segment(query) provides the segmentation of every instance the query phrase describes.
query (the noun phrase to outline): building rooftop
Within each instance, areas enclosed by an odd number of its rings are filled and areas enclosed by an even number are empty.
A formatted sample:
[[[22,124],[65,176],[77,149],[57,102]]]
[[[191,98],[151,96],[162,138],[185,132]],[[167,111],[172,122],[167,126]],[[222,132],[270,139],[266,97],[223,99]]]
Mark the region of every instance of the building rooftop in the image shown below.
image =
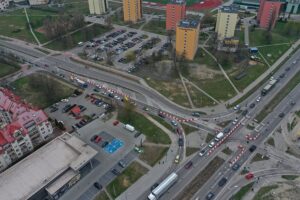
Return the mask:
[[[170,0],[169,3],[170,4],[185,4],[186,2],[186,0]]]
[[[49,184],[53,180],[62,175],[69,170],[75,171],[79,169],[92,159],[98,152],[76,137],[67,133],[65,133],[50,142],[11,167],[9,168],[0,175],[0,189],[1,199],[14,200],[26,200],[42,188]]]
[[[197,28],[198,24],[199,26],[199,21],[197,20],[192,20],[184,19],[186,20],[181,20],[178,25],[179,27],[186,28]]]
[[[238,13],[238,8],[235,6],[222,6],[224,7],[220,8],[221,12],[228,13]]]

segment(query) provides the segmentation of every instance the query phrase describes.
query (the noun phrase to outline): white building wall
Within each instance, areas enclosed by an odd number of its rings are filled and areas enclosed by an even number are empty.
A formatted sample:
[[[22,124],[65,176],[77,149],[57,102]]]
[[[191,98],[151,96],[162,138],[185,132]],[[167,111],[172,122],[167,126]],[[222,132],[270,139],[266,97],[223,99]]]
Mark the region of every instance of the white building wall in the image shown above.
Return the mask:
[[[53,132],[53,128],[50,122],[49,121],[45,121],[47,122],[44,122],[38,125],[37,128],[41,137],[43,140],[47,140],[49,137]]]

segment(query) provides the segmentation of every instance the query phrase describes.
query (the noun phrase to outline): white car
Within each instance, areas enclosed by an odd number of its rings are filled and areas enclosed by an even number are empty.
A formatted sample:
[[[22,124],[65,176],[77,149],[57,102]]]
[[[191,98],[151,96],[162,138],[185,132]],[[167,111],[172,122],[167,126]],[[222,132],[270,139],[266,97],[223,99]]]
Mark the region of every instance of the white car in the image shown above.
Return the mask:
[[[260,95],[256,100],[256,102],[260,102],[261,98]]]
[[[60,101],[65,103],[69,102],[69,99],[63,99]]]
[[[293,60],[293,64],[296,64],[297,63],[296,59],[294,62]]]
[[[215,142],[213,141],[208,145],[210,149],[211,148],[215,145]]]
[[[232,123],[233,125],[237,124],[238,120],[239,119],[235,119]]]
[[[236,105],[235,107],[234,105],[234,110],[239,110],[240,109],[240,105]]]

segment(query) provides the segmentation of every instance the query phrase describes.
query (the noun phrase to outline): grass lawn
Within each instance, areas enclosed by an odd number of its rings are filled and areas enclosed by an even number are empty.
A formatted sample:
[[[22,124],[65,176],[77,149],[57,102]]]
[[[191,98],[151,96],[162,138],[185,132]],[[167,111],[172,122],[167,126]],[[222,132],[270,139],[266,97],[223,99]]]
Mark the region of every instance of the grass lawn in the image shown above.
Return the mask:
[[[242,200],[245,195],[250,191],[254,183],[255,182],[252,182],[244,186],[234,195],[229,199],[231,200]]]
[[[147,23],[143,28],[142,30],[150,32],[157,33],[155,34],[167,35],[166,28],[166,22],[163,20],[153,20],[153,19]]]
[[[94,199],[95,200],[110,200],[107,194],[103,191],[99,193]]]
[[[297,86],[300,82],[300,72],[296,73],[293,78],[279,91],[270,103],[266,105],[263,109],[256,117],[256,119],[260,122],[270,113],[271,113],[276,106]]]
[[[166,128],[173,132],[174,130],[173,126],[167,122],[162,118],[160,117],[155,115],[151,115],[151,117],[162,125]]]
[[[196,128],[183,123],[181,125],[186,135],[187,135],[193,132],[198,131],[198,129]]]
[[[290,180],[294,180],[298,178],[300,176],[296,175],[283,175],[281,176],[283,179]]]
[[[190,84],[186,83],[186,86],[188,90],[193,103],[195,107],[199,107],[212,106],[216,104],[212,99],[208,97],[200,91],[195,88],[195,87]]]
[[[45,108],[61,100],[61,99],[69,97],[73,93],[74,89],[65,85],[64,83],[60,82],[55,78],[49,75],[37,73],[21,78],[10,84],[17,89],[13,91],[23,99],[35,106],[41,108]]]
[[[271,190],[278,188],[278,185],[269,185],[271,186],[266,186],[259,189],[259,190],[256,194],[252,200],[261,200],[265,198],[263,197],[266,197]]]
[[[62,41],[66,39],[58,39],[46,45],[46,47],[54,50],[58,50],[60,51],[67,50],[73,48],[77,46],[78,42],[84,42],[89,40],[93,38],[109,31],[112,30],[111,28],[97,24],[95,24],[89,27],[86,27],[72,34],[71,33],[71,38],[69,42],[64,42]]]
[[[76,13],[74,12],[78,13],[87,14],[85,15],[89,14],[88,2],[85,0],[66,0],[64,1],[65,5],[63,10],[66,12],[71,13]]]
[[[187,147],[186,150],[186,155],[187,157],[193,154],[198,151],[199,151],[199,148],[189,147]]]
[[[258,48],[260,53],[261,53],[270,65],[274,64],[277,60],[278,59],[290,48],[290,44],[284,44],[282,45],[278,45],[271,47],[262,47]]]
[[[152,146],[148,145],[150,146],[143,145],[143,150],[145,151],[141,154],[140,154],[139,158],[144,161],[151,166],[154,166],[157,162],[161,160],[162,158],[167,152],[169,148],[169,147]]]
[[[273,137],[270,137],[267,141],[266,143],[270,145],[275,147],[275,142]]]
[[[117,197],[128,188],[133,184],[142,176],[146,173],[147,173],[148,170],[140,164],[136,162],[134,162],[128,166],[122,173],[107,186],[107,190],[112,197],[115,198]]]
[[[214,140],[214,135],[213,135],[209,133],[208,133],[206,137],[206,143],[210,142],[213,138]]]
[[[239,30],[235,32],[235,36],[239,39],[239,43],[242,44],[244,44],[244,29],[240,30]]]
[[[227,147],[223,149],[222,152],[227,155],[231,155],[233,151],[228,147]]]
[[[260,161],[269,160],[269,157],[265,156],[261,155],[263,154],[257,153],[252,159],[250,162],[251,163]]]
[[[165,133],[159,128],[153,124],[141,114],[133,111],[132,110],[129,114],[123,107],[119,107],[118,110],[118,114],[117,119],[125,124],[130,124],[140,131],[145,135],[148,142],[164,144],[169,144],[172,142],[171,141],[167,134]]]
[[[286,37],[275,32],[271,32],[272,38],[271,42],[269,44],[267,41],[265,35],[266,34],[266,30],[256,28],[254,31],[249,31],[249,34],[250,46],[255,46],[268,45],[282,43],[287,43],[291,41]]]
[[[19,70],[20,68],[19,66],[15,65],[11,65],[7,63],[3,62],[0,59],[0,77],[4,77],[5,76],[13,73]]]

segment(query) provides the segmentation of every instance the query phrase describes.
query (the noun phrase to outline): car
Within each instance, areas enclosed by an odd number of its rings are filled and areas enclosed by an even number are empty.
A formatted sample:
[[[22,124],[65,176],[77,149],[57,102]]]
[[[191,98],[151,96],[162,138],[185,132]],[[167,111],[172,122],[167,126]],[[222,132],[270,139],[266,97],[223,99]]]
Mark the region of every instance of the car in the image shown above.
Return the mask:
[[[204,148],[203,151],[202,149],[199,153],[200,158],[201,157],[205,155],[206,151]]]
[[[118,165],[122,167],[123,168],[127,167],[126,166],[125,162],[122,160],[121,159],[118,163]]]
[[[68,108],[69,109],[73,106],[71,104],[67,104],[64,108],[63,106],[62,112],[64,113],[68,112]]]
[[[234,110],[239,110],[240,109],[240,105],[236,105],[235,107],[234,105]]]
[[[246,116],[248,114],[248,110],[244,110],[242,113],[243,116]]]
[[[180,156],[180,155],[176,155],[174,162],[177,164],[178,162],[179,164]]]
[[[97,137],[97,135],[95,135],[91,137],[90,141],[93,142],[94,142]]]
[[[182,135],[182,131],[181,128],[177,127],[176,130],[176,132],[180,135]]]
[[[179,124],[174,120],[172,120],[171,123],[173,126],[177,126]]]
[[[113,123],[114,126],[117,126],[119,123],[118,119],[117,121],[116,119]]]
[[[245,176],[246,179],[249,180],[253,178],[254,178],[254,174],[250,172],[251,173],[249,173],[246,175]]]
[[[97,136],[94,141],[96,142],[94,143],[98,143],[103,139],[99,136]]]
[[[225,177],[223,177],[218,183],[219,188],[220,187],[224,186],[227,182],[227,178]]]
[[[135,145],[134,150],[138,153],[143,153],[143,149],[140,148],[136,146]]]
[[[55,107],[50,109],[50,113],[56,112],[58,109],[59,108]]]
[[[280,113],[279,116],[281,118],[282,118],[286,115],[284,113]]]
[[[193,162],[192,161],[188,161],[190,162],[186,163],[184,167],[186,168],[184,169],[189,169],[193,166]]]
[[[143,107],[143,110],[148,111],[149,111],[149,108],[147,107]]]
[[[202,115],[198,112],[194,112],[193,111],[192,116],[196,117],[200,117]]]
[[[233,125],[237,124],[238,120],[239,119],[234,119],[232,122]]]
[[[252,108],[256,107],[255,106],[255,103],[251,103],[249,107]]]
[[[160,184],[156,183],[155,184],[151,186],[151,191],[152,191]]]
[[[108,141],[104,141],[101,146],[103,148],[104,148],[110,143]]]
[[[224,131],[224,133],[229,133],[231,129],[229,128],[225,128]]]
[[[136,138],[140,136],[141,134],[141,132],[137,131],[134,136]]]
[[[291,101],[290,104],[292,106],[293,106],[297,103],[295,101]]]
[[[184,144],[184,142],[183,138],[179,138],[178,140],[178,144],[181,148]]]
[[[206,197],[206,200],[210,200],[213,199],[214,195],[215,197],[214,193],[210,192],[209,192]]]
[[[208,146],[211,148],[215,145],[215,142],[213,140]]]
[[[120,175],[120,172],[118,170],[114,169],[111,171],[114,175]]]
[[[104,187],[102,185],[97,182],[95,182],[94,185],[94,187],[98,189],[99,190],[100,190]]]
[[[285,69],[285,71],[289,71],[290,69],[290,67],[289,67]]]
[[[232,167],[233,172],[234,171],[237,171],[239,169],[240,165],[237,163],[235,163]]]
[[[257,145],[252,145],[249,149],[249,150],[251,153],[255,151],[257,147],[255,146]]]
[[[283,78],[285,77],[285,73],[283,73],[278,77]]]
[[[256,100],[256,102],[260,102],[261,98],[260,95]]]
[[[297,63],[296,59],[294,62],[293,60],[293,64],[296,64]]]

